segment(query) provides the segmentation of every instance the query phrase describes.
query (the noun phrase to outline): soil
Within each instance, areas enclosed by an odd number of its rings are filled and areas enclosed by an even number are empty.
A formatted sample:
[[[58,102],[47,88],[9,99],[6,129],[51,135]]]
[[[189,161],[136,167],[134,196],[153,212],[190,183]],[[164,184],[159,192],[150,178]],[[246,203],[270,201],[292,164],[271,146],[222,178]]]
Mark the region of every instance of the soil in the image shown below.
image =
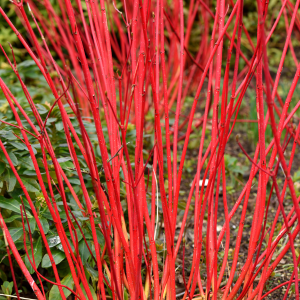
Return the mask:
[[[252,217],[255,207],[257,184],[255,189],[253,186],[250,196],[248,205],[247,214],[244,225],[244,231],[241,244],[238,265],[238,270],[242,267],[246,259],[248,251],[248,245],[250,237],[250,231],[252,223]],[[265,290],[263,294],[282,283],[289,280],[293,270],[293,262],[291,252],[288,251],[275,270],[275,275],[268,280],[265,286]],[[194,223],[194,210],[189,213],[190,217],[187,222],[185,236],[186,243],[185,258],[185,279],[188,281],[193,258],[194,242]],[[187,154],[187,160],[192,159],[195,161],[192,172],[183,172],[182,189],[186,193],[180,198],[187,200],[188,195],[191,183],[196,173],[196,167],[198,154],[198,150],[189,150]],[[230,222],[231,228],[230,235],[230,250],[235,249],[235,244],[238,226],[242,209],[243,201]],[[227,144],[225,153],[237,158],[242,165],[249,165],[246,162],[247,158],[239,156],[242,152],[235,140],[231,139]],[[183,281],[182,270],[182,247],[178,254],[176,263],[180,266],[177,271],[177,283],[176,281],[178,299],[182,298],[185,288]],[[238,198],[243,187],[248,179],[250,171],[250,166],[249,170],[240,181],[238,188],[230,197],[227,194],[229,210],[230,211]],[[272,221],[275,217],[278,207],[278,201],[273,192],[270,202],[266,231],[272,226]],[[234,129],[232,136],[235,136],[238,132],[244,138],[242,143],[248,154],[253,157],[256,145],[252,144],[247,138],[247,132],[241,132]],[[218,229],[222,227],[225,221],[222,194],[220,192],[218,204]],[[276,290],[264,299],[283,299],[287,285]],[[299,170],[300,166],[300,153],[296,152],[291,174]],[[287,196],[284,201],[285,211],[289,212],[292,206],[292,200]],[[205,263],[202,263],[203,272],[201,274],[203,288],[205,289],[206,267]],[[279,170],[277,178],[281,189],[284,181],[283,172]],[[293,144],[290,142],[285,153],[287,160]],[[178,222],[175,236],[179,234],[182,223]],[[277,223],[283,224],[283,220],[281,214]],[[294,293],[290,293],[288,299],[295,299]],[[227,259],[230,267],[232,263],[232,258]],[[261,253],[265,249],[266,243],[263,244]],[[256,287],[258,280],[254,281],[254,288]],[[287,242],[286,237],[283,237],[283,241]],[[206,225],[206,221],[204,221],[204,229]],[[297,244],[295,240],[295,248],[297,248]],[[202,255],[206,250],[202,249]],[[223,260],[219,259],[219,265]],[[277,251],[281,248],[277,246]],[[195,293],[200,293],[197,289]],[[220,297],[222,296],[222,292],[220,292]],[[277,252],[272,256],[275,257]],[[224,236],[223,242],[226,240]]]

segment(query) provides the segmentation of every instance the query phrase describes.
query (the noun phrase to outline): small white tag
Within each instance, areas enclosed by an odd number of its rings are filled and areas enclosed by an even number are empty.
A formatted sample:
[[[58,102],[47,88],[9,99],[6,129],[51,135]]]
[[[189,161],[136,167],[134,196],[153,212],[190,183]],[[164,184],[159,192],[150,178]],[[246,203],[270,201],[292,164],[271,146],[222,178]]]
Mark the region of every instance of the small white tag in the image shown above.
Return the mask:
[[[205,188],[208,184],[209,180],[207,179],[206,178],[203,184],[203,180],[201,180],[199,181],[199,185],[201,188],[204,183]]]

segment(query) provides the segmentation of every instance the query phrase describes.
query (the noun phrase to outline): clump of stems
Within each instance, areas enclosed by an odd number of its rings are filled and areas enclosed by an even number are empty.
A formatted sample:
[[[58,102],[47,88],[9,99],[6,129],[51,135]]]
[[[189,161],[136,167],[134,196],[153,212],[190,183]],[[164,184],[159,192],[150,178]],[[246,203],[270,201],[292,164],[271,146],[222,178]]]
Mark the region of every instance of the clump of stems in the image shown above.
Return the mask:
[[[293,37],[299,35],[299,0],[293,4],[288,0],[283,1],[278,15],[269,28],[269,19],[273,15],[268,2],[256,1],[257,17],[256,36],[251,36],[243,23],[244,0],[190,1],[186,7],[182,0],[83,1],[57,0],[61,12],[56,11],[49,0],[31,1],[12,1],[18,15],[27,32],[26,38],[20,34],[4,10],[0,7],[1,16],[11,28],[45,79],[54,98],[46,118],[41,117],[39,109],[19,73],[12,46],[12,53],[6,53],[0,44],[2,53],[19,81],[35,119],[31,119],[0,76],[0,87],[14,116],[17,125],[2,121],[6,126],[19,129],[21,141],[26,145],[36,173],[39,185],[63,248],[74,283],[74,290],[63,285],[35,205],[5,147],[5,141],[0,139],[0,147],[16,178],[30,207],[30,213],[35,219],[44,246],[52,264],[54,279],[50,280],[40,273],[35,263],[32,239],[25,206],[20,207],[24,232],[24,249],[38,280],[34,281],[16,248],[0,211],[0,225],[3,230],[16,293],[19,298],[10,251],[38,299],[46,299],[43,283],[47,282],[58,287],[61,299],[65,299],[64,288],[68,289],[76,299],[93,299],[79,250],[77,233],[82,231],[82,225],[76,218],[67,202],[66,185],[91,228],[94,252],[84,238],[98,271],[97,298],[105,300],[110,292],[114,299],[123,300],[126,292],[131,299],[178,299],[176,285],[178,273],[183,275],[184,292],[179,295],[182,299],[193,299],[197,294],[204,299],[263,299],[286,284],[285,300],[291,287],[295,285],[295,298],[299,299],[298,258],[295,249],[295,241],[299,235],[300,207],[291,173],[299,141],[300,123],[293,125],[300,102],[292,102],[300,74],[300,69],[292,42]],[[77,195],[65,171],[60,165],[48,131],[49,117],[57,105],[70,155],[81,186],[81,195]],[[251,167],[246,183],[236,196],[236,204],[230,205],[226,184],[229,180],[226,170],[225,157],[228,143],[234,143],[249,162]],[[253,156],[244,149],[244,138],[236,141],[231,137],[240,122],[251,122],[241,112],[246,92],[255,85],[258,135]],[[183,214],[178,213],[189,146],[193,133],[199,133],[193,178]],[[285,20],[286,30],[280,62],[275,78],[271,76],[267,48],[281,18]],[[266,284],[281,260],[290,250],[292,255],[294,268],[289,281],[281,283],[266,292]],[[278,90],[285,61],[289,48],[294,59],[295,68],[286,99],[281,98]],[[189,267],[184,261],[186,252],[184,235],[188,218],[193,220],[194,242],[192,263]],[[157,226],[164,224],[166,255],[163,264],[159,264]],[[90,120],[100,149],[102,166],[97,166],[95,149],[89,135],[85,120]],[[134,158],[130,153],[128,137],[129,124],[133,124],[136,131],[134,139]],[[245,232],[249,235],[246,258],[242,263],[239,256]],[[42,152],[42,167],[32,148],[29,137],[34,137]],[[59,193],[67,220],[67,227],[60,216],[55,195]],[[199,36],[197,50],[192,52],[189,47],[194,29]],[[245,227],[250,199],[255,194],[250,226]],[[278,199],[276,217],[269,215],[271,197]],[[121,203],[120,187],[124,184],[126,189],[126,209]],[[180,249],[183,249],[182,270],[176,270]],[[101,247],[96,234],[100,227],[106,246]],[[49,159],[53,165],[55,173],[55,184],[49,169]],[[292,206],[285,207],[287,193],[292,198]],[[244,38],[251,50],[244,53],[242,43]],[[151,147],[144,140],[149,134],[154,138]],[[280,243],[287,235],[289,240],[277,253]],[[281,169],[284,173],[283,183],[277,183]],[[284,221],[279,232],[275,230],[281,217]],[[232,232],[232,218],[236,221],[237,233]],[[93,187],[92,191],[87,188],[86,173]],[[291,149],[289,157],[284,155],[289,144]],[[271,136],[266,136],[268,125],[271,129]],[[27,248],[26,235],[29,240],[31,251]],[[88,170],[82,170],[82,160],[86,165]],[[47,16],[39,11],[43,5]],[[71,108],[71,114],[66,111],[66,104]],[[77,129],[71,120],[75,116]],[[96,211],[93,206],[94,198],[97,203]],[[193,94],[193,101],[186,100]],[[29,235],[25,234],[27,224]],[[159,216],[158,206],[162,208]],[[42,175],[42,168],[47,180]]]

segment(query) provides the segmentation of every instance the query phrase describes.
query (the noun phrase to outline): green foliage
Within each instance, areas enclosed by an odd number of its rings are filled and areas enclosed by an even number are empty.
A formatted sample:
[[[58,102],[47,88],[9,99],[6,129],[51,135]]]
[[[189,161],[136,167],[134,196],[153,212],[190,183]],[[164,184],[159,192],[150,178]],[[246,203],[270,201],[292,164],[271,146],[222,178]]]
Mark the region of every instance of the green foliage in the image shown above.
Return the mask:
[[[10,282],[6,281],[1,285],[2,291],[3,293],[8,295],[12,295],[13,283],[14,282]]]
[[[242,177],[246,172],[248,170],[248,166],[245,166],[240,163],[236,157],[231,156],[227,154],[224,155],[225,166],[226,178],[230,178],[230,181],[226,182],[226,190],[228,194],[232,194],[235,192],[236,188],[241,181]]]
[[[29,225],[32,233],[34,258],[36,266],[45,270],[47,277],[53,276],[49,257],[42,241],[40,233],[29,204],[25,198],[22,190],[2,151],[0,151],[0,208],[13,240],[18,248],[23,250],[23,259],[30,273],[35,273],[24,250],[23,238],[25,234],[27,243],[27,248],[31,261],[33,260],[31,246],[29,242]],[[38,183],[37,176],[26,145],[18,137],[23,138],[20,129],[1,123],[0,128],[0,139],[4,144],[14,165],[17,169],[23,183],[30,195],[39,216],[40,221],[50,245],[54,260],[61,276],[65,275],[64,280],[67,281],[70,275],[64,273],[67,268],[63,267],[67,261],[52,218]],[[47,131],[51,140],[58,161],[70,180],[79,199],[83,197],[77,173],[73,170],[74,166],[70,157],[66,139],[62,127],[62,123],[58,107],[55,106],[47,123]],[[18,65],[18,71],[26,84],[42,118],[45,119],[49,111],[54,98],[43,77],[33,61],[24,61]],[[20,84],[10,69],[0,69],[0,75],[36,126],[39,126],[36,122]],[[92,251],[94,251],[91,229],[71,194],[67,193],[68,203],[79,223]],[[0,119],[13,124],[17,123],[6,99],[0,90]],[[79,252],[85,265],[87,274],[93,267],[92,258],[82,237],[78,230]],[[40,145],[33,136],[27,134],[42,173],[43,182],[47,182],[46,174],[43,170],[42,157]],[[90,138],[96,149],[96,159],[100,170],[102,162],[96,137],[94,131],[90,130],[90,122],[83,120],[90,134]],[[66,216],[60,196],[53,184],[54,196],[57,202],[59,213],[65,227],[67,227]],[[2,288],[9,294],[11,285],[7,280],[12,277],[0,272],[0,280],[3,284]],[[20,207],[22,203],[20,197],[22,196],[28,219],[28,225],[25,218],[25,233],[23,231]],[[93,189],[89,175],[84,173],[84,181],[93,202]],[[6,251],[3,245],[3,234],[1,230],[0,235],[0,257],[6,257]],[[50,174],[54,181],[57,182],[52,162],[48,156]],[[54,286],[50,292],[50,299],[60,299]],[[102,249],[105,243],[102,233],[98,230],[98,239]],[[79,136],[80,131],[75,119],[70,117]],[[24,127],[28,126],[28,122],[19,114]],[[82,169],[87,169],[87,165],[79,157]],[[122,194],[124,198],[126,194],[124,183]],[[70,114],[70,110],[66,105],[65,110]],[[95,208],[97,203],[92,202]],[[22,276],[17,272],[16,276]],[[65,290],[66,296],[69,291]]]
[[[10,281],[4,281],[1,287],[0,293],[7,295],[8,296],[0,296],[0,300],[10,300],[15,298],[11,297],[9,297],[17,294],[13,293],[14,286],[13,281],[9,282]],[[19,293],[23,291],[21,290],[19,290]]]
[[[73,290],[74,286],[74,283],[71,272],[68,275],[64,277],[61,281],[61,284],[66,286]],[[53,286],[50,291],[49,296],[49,300],[57,300],[61,299],[61,298],[58,287],[57,286]],[[64,294],[66,298],[71,294],[71,293],[72,292],[65,288],[63,288]]]
[[[30,259],[32,263],[34,262],[36,266],[36,268],[38,268],[42,260],[42,242],[41,237],[39,237],[36,242],[33,243],[33,247],[34,261],[32,255],[32,250],[30,246],[28,249],[28,251]],[[27,268],[31,274],[35,271],[34,270],[27,256],[25,258],[25,264]]]
[[[37,268],[44,270],[44,274],[50,279],[54,277],[49,256],[46,250],[38,227],[30,207],[19,184],[4,155],[1,150],[0,155],[0,208],[13,240],[16,244],[17,249],[21,251],[23,261],[31,274],[35,273],[25,252],[23,239],[25,235],[27,251],[32,262],[33,260],[31,246],[29,242],[29,225],[32,233],[34,258]],[[73,283],[70,279],[68,264],[52,217],[48,209],[39,185],[37,176],[27,147],[19,138],[23,136],[19,129],[0,122],[0,139],[4,144],[15,167],[34,204],[49,245],[60,276],[66,281],[65,285],[73,288]],[[49,117],[46,128],[58,161],[66,174],[83,206],[84,202],[80,182],[71,159],[58,107],[56,106]],[[25,83],[42,119],[45,119],[51,107],[50,103],[54,103],[54,98],[42,75],[36,65],[30,60],[16,65],[22,79]],[[37,123],[19,82],[10,68],[1,68],[0,75],[37,128]],[[79,246],[79,252],[87,275],[92,283],[90,287],[92,295],[96,299],[95,291],[98,273],[94,268],[95,264],[79,230],[76,230]],[[82,216],[82,212],[76,203],[67,186],[65,186],[68,204],[81,227],[84,235],[95,258],[96,255],[90,225],[87,218]],[[15,118],[3,93],[0,90],[0,119],[12,124],[17,125]],[[83,121],[95,150],[97,166],[101,170],[102,162],[98,141],[93,126],[87,118]],[[84,181],[92,202],[92,207],[97,211],[98,204],[94,197],[93,188],[89,173],[83,171],[89,168],[79,154],[78,157],[83,173]],[[43,182],[47,183],[46,174],[44,170],[40,145],[33,136],[27,135],[32,147],[41,171]],[[135,151],[134,142],[136,132],[133,124],[128,125],[127,137],[129,153],[133,160]],[[60,195],[53,184],[54,195],[64,227],[67,228],[66,215]],[[50,299],[60,299],[57,288],[50,285],[45,285],[45,290]],[[20,196],[22,196],[28,220],[28,225],[24,215],[25,225],[25,234],[23,229],[20,207],[22,204]],[[126,195],[125,183],[121,182],[120,198],[126,215],[126,203],[124,202]],[[49,172],[55,184],[57,180],[51,159],[47,156]],[[6,258],[6,252],[3,240],[3,234],[0,230],[0,257]],[[102,250],[105,243],[104,238],[99,228],[96,232]],[[78,136],[82,136],[75,117],[70,117]],[[0,284],[12,278],[0,270]],[[25,129],[30,129],[27,121],[19,114]],[[109,143],[107,132],[104,127],[105,139],[109,146]],[[71,114],[70,108],[65,104],[66,113]],[[95,222],[100,223],[100,215],[96,216]],[[22,276],[21,272],[16,272],[17,278]],[[66,296],[70,294],[69,290],[64,289]],[[71,240],[70,234],[67,229],[67,237]],[[147,141],[151,147],[152,141]],[[144,157],[149,157],[146,151]],[[103,173],[99,179],[103,180]],[[5,288],[10,288],[6,283]],[[72,251],[76,255],[74,247]],[[121,171],[120,176],[124,178]],[[77,145],[74,150],[78,150]],[[108,257],[104,257],[108,262]]]
[[[0,43],[4,49],[7,54],[11,54],[11,49],[9,43],[12,45],[15,57],[17,62],[19,63],[22,61],[30,59],[28,53],[22,45],[17,36],[9,26],[3,17],[1,15],[0,21],[0,25],[1,29],[0,34]],[[21,35],[26,39],[27,35],[26,28],[18,16],[17,11],[14,5],[10,1],[4,0],[0,0],[0,6],[4,11],[16,28]],[[45,7],[42,3],[35,2],[36,8],[37,6],[42,15],[47,16],[47,11]],[[0,55],[0,63],[1,69],[6,66],[7,66],[7,62],[4,56],[5,55]],[[55,10],[59,10],[59,6],[57,1],[50,1]],[[29,17],[29,22],[34,29],[35,27],[34,21]],[[28,11],[28,7],[24,5],[25,11]],[[36,76],[33,73],[32,76]],[[2,50],[0,53],[2,54]]]

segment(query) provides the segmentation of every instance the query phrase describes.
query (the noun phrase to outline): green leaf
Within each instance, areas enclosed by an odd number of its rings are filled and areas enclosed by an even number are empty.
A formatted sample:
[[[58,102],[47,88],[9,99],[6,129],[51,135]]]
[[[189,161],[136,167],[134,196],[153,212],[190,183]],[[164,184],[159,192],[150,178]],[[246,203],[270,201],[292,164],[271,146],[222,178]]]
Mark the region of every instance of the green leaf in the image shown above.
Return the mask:
[[[10,295],[12,294],[13,282],[10,282],[7,281],[3,282],[3,286],[2,284],[1,287],[4,294]]]
[[[23,175],[25,175],[37,177],[36,171],[34,170],[25,170],[23,173]]]
[[[52,249],[54,250],[51,250],[54,261],[56,265],[63,261],[65,258],[65,254],[61,251],[57,249]],[[48,254],[45,254],[42,260],[42,266],[43,268],[47,268],[51,267],[51,262]]]
[[[31,147],[34,154],[35,156],[37,153],[37,152],[36,148],[34,144],[32,144]]]
[[[7,209],[14,212],[20,213],[20,203],[15,199],[8,199],[2,196],[0,196],[0,207],[6,209]]]
[[[59,211],[59,215],[62,220],[66,220],[67,219],[67,215],[66,215],[65,211],[61,211],[60,213]]]
[[[42,246],[41,237],[39,237],[37,241],[34,244],[33,242],[33,246],[34,258],[36,267],[37,269],[40,263],[41,263],[42,257]],[[26,254],[25,259],[25,264],[30,273],[30,274],[34,273],[34,270],[31,265],[27,256]],[[32,252],[31,247],[29,247],[28,250],[29,256],[31,260],[32,264],[33,263]]]
[[[49,172],[51,177],[55,183],[58,183],[56,176],[56,175],[55,171],[51,171]],[[46,183],[48,183],[47,175],[46,174],[42,174],[43,181]]]
[[[23,228],[21,227],[17,228],[10,228],[9,231],[10,234],[12,239],[14,242],[18,240],[23,234]]]
[[[31,159],[23,158],[21,158],[19,159],[22,166],[23,167],[25,167],[29,169],[34,169],[34,167],[33,163]]]
[[[40,104],[35,105],[37,106],[40,114],[46,114],[48,111],[45,106],[44,106]]]
[[[52,220],[51,221],[53,220],[51,213],[47,211],[43,211],[41,214],[42,216],[48,220]]]
[[[53,122],[57,121],[57,118],[48,118],[47,124],[49,124]]]
[[[59,291],[58,287],[55,284],[51,289],[49,295],[49,300],[59,300],[62,298]],[[61,280],[61,284],[66,286],[73,290],[74,286],[74,283],[71,272]],[[63,288],[63,291],[66,298],[71,294],[71,293],[72,292],[65,288]]]
[[[12,222],[17,219],[21,219],[21,216],[19,215],[12,215],[11,217],[4,219],[5,223],[9,223]]]
[[[24,251],[24,243],[23,239],[21,240],[17,240],[15,243],[15,245],[18,251],[20,250]],[[29,245],[28,246],[29,248]]]
[[[6,164],[5,166],[5,163],[0,162],[0,175],[4,172],[5,168]]]
[[[76,178],[69,178],[69,182],[72,184],[76,185],[80,185],[80,180]]]
[[[45,218],[41,217],[40,220],[42,226],[45,234],[47,234],[49,230],[49,224],[47,220]]]
[[[5,271],[1,269],[0,270],[0,278],[2,281],[6,281],[7,279],[7,275]]]
[[[12,192],[14,190],[17,180],[17,179],[14,174],[12,170],[11,169],[7,169],[7,171],[5,175],[4,176],[4,180],[6,181],[8,189],[8,192]]]
[[[85,263],[88,259],[90,256],[91,255],[85,242],[84,239],[79,242],[79,253],[83,263]]]
[[[105,243],[105,240],[103,235],[101,231],[99,231],[101,230],[97,228],[96,232],[98,241],[101,247],[104,247]]]
[[[35,66],[36,62],[35,64],[34,60],[28,59],[30,60],[26,60],[18,64],[18,68],[19,72],[25,71],[24,70],[26,67],[28,70],[28,67]]]
[[[93,300],[97,300],[97,296],[93,288],[90,284],[88,284],[89,288],[90,291],[92,296]],[[85,294],[86,299],[89,299],[86,293],[82,283],[81,282],[80,286],[82,289],[84,296]]]
[[[8,130],[0,130],[0,135],[6,139],[6,140],[10,140],[12,141],[16,140],[16,137],[14,135],[12,130],[6,131]]]
[[[31,218],[28,218],[28,222],[28,224],[26,219],[24,219],[25,224],[25,228],[27,232],[29,232],[28,225],[29,222],[30,230],[31,228],[31,233],[33,233],[35,231],[36,227],[37,223],[36,225],[36,221],[33,217],[29,217]]]
[[[20,210],[21,200],[19,199],[9,199],[2,196],[0,196],[0,208],[8,209],[9,210],[20,214]],[[27,214],[27,215],[31,217],[31,214],[26,210],[29,209],[30,209],[30,207],[27,201],[23,199]]]
[[[20,142],[21,143],[17,142],[10,142],[10,143],[14,148],[24,151],[22,150],[27,150],[28,152],[28,150],[27,146]]]
[[[98,272],[91,267],[88,263],[85,263],[86,270],[87,270],[91,277],[93,281],[97,281],[99,276],[98,277]]]
[[[10,158],[14,166],[17,166],[19,162],[18,161],[17,157],[15,155],[12,151],[7,150],[8,155]],[[8,163],[8,162],[3,152],[0,152],[0,156],[3,161]]]
[[[124,289],[124,300],[128,300],[129,299],[127,291]]]
[[[31,192],[36,193],[40,192],[39,187],[39,185],[38,185],[36,180],[27,178],[21,177],[23,183],[28,192]]]
[[[60,157],[62,158],[58,158],[57,161],[57,162],[61,163],[66,162],[72,160],[71,157]]]
[[[55,126],[57,130],[58,131],[62,131],[63,129],[63,123],[64,122],[60,121],[56,123],[55,122]]]

